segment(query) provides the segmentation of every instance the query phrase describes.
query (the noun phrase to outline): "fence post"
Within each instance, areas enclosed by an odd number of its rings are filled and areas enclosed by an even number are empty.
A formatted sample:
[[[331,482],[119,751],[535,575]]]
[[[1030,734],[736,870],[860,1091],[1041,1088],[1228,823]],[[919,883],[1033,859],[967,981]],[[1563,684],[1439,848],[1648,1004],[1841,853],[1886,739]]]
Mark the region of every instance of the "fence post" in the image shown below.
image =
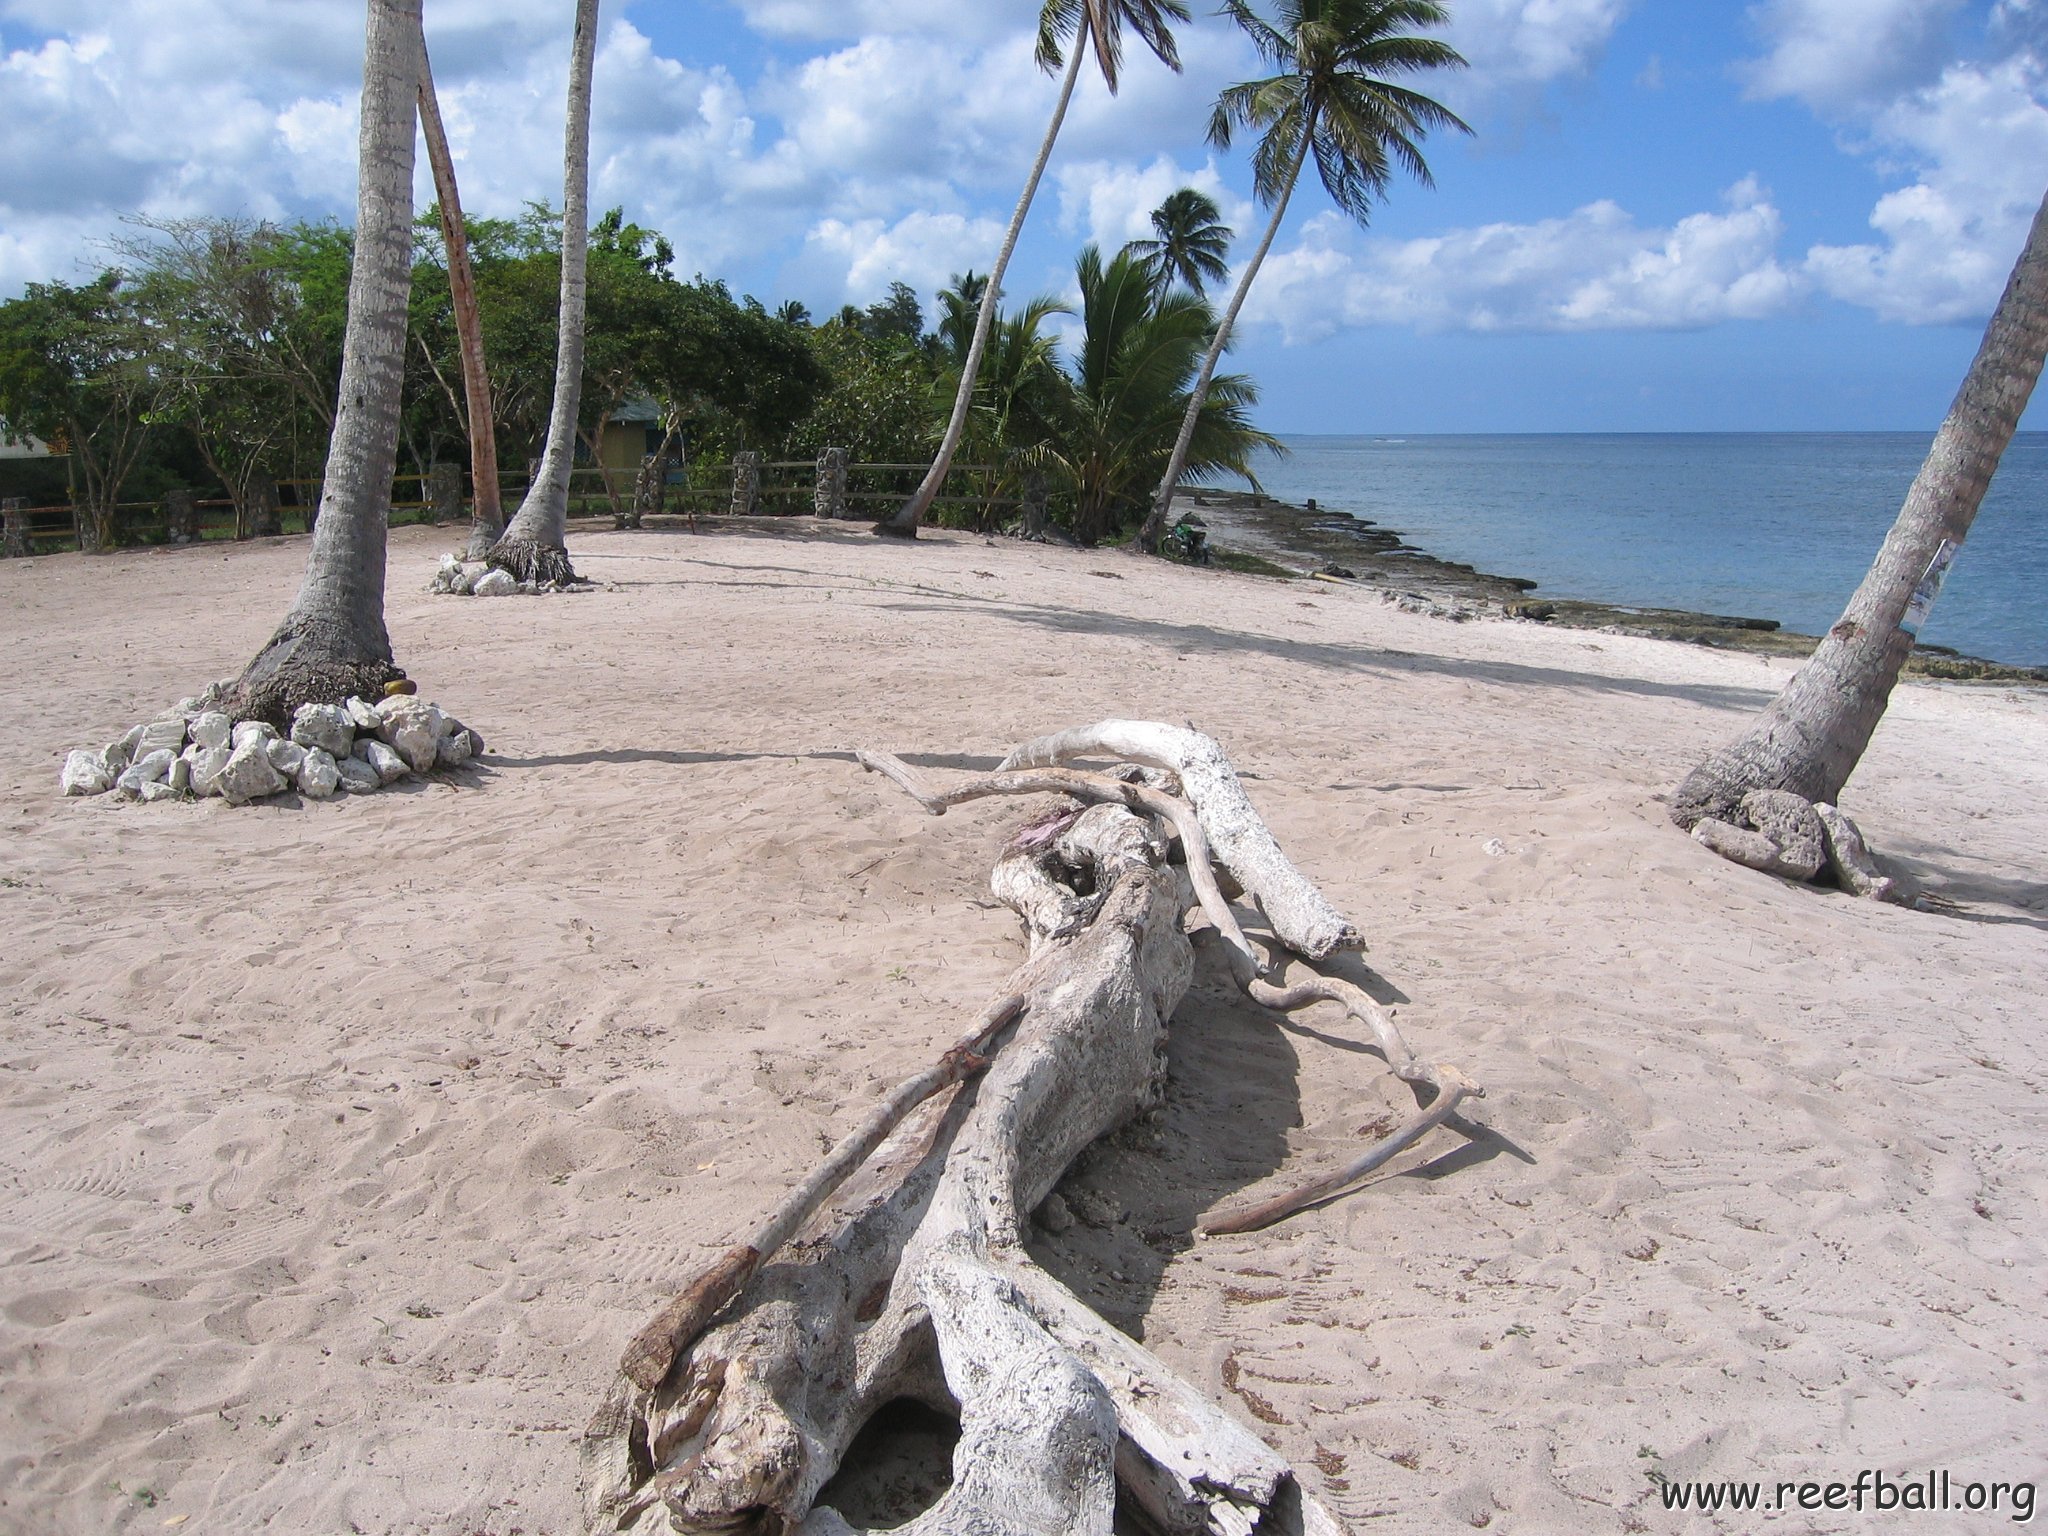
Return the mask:
[[[1045,474],[1038,470],[1031,470],[1027,476],[1023,489],[1023,538],[1044,542],[1048,536],[1047,516],[1048,490]]]
[[[818,456],[814,500],[815,515],[822,519],[845,519],[847,514],[848,454],[845,448],[827,447]]]
[[[246,533],[238,526],[237,537],[271,537],[281,533],[280,493],[275,477],[261,476],[252,480],[246,494]]]
[[[4,534],[0,534],[0,554],[7,558],[27,558],[31,553],[25,511],[25,497],[0,498],[0,522],[4,522]]]
[[[736,455],[732,465],[734,471],[730,513],[737,516],[754,515],[760,508],[760,453],[749,450]]]
[[[189,488],[168,489],[163,497],[167,539],[171,545],[184,545],[194,542],[197,534],[197,512],[194,492]]]
[[[451,462],[437,461],[429,466],[425,484],[425,496],[432,521],[438,525],[462,520],[463,490],[461,467]]]

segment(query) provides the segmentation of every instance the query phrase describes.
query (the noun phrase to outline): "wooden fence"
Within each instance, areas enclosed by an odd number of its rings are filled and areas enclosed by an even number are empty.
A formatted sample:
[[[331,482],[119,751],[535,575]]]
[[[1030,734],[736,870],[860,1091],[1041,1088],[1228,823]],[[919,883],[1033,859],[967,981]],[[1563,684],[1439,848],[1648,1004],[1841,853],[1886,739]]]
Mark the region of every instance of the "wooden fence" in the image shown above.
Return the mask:
[[[706,465],[679,466],[646,459],[637,478],[613,470],[586,468],[571,472],[570,515],[614,514],[619,527],[639,527],[649,515],[811,515],[828,519],[877,518],[909,498],[929,467],[924,464],[851,463],[842,449],[828,448],[814,461],[762,461],[756,453],[741,453],[712,483],[705,475]],[[186,544],[309,532],[316,517],[321,481],[313,478],[266,482],[242,509],[229,499],[198,499],[188,490],[172,490],[161,501],[117,503],[106,542],[118,545]],[[86,508],[69,504],[32,507],[15,497],[1,502],[0,556],[17,557],[94,547],[96,536]],[[457,522],[468,518],[467,479],[455,464],[438,464],[425,475],[400,475],[393,481],[392,524]],[[1018,497],[999,495],[1000,473],[988,465],[953,465],[938,506],[969,509],[983,527],[1007,510],[1030,507]],[[515,506],[530,482],[524,474],[501,475],[501,498],[508,509]]]

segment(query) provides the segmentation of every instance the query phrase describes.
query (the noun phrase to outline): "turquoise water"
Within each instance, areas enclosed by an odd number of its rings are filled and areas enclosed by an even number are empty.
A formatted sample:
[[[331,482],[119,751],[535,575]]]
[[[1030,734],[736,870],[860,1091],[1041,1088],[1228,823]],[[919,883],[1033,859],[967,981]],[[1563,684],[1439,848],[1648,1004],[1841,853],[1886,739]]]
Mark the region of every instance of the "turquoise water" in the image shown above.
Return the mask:
[[[1879,547],[1926,452],[1930,435],[1906,433],[1813,434],[1288,436],[1292,456],[1261,465],[1260,481],[1274,496],[1353,514],[1397,530],[1430,554],[1497,574],[1533,578],[1547,595],[1777,619],[1788,628],[1819,634],[1834,622]],[[2048,435],[2022,433],[2009,448],[1969,538],[1921,635],[1922,641],[2017,665],[2048,665]]]

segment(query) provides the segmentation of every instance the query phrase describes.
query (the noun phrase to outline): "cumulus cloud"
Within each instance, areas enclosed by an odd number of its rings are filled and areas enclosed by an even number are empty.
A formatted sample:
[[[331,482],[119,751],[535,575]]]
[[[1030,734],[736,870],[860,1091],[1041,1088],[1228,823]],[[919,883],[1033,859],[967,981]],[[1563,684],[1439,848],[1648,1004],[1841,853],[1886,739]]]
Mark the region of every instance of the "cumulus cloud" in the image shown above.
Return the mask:
[[[1444,36],[1472,65],[1465,82],[1452,87],[1457,96],[1480,96],[1522,90],[1584,75],[1597,63],[1616,27],[1629,9],[1629,0],[1459,0]]]
[[[961,215],[914,212],[890,224],[878,219],[820,221],[810,232],[796,265],[806,284],[815,287],[844,272],[839,284],[843,302],[865,304],[881,297],[892,281],[904,281],[924,296],[936,292],[956,274],[971,269],[986,273],[1003,236],[1003,225],[993,220],[968,218]]]
[[[1017,13],[1004,6],[962,3],[958,0],[729,0],[755,30],[767,35],[812,40],[857,38],[876,34],[917,35],[959,43],[982,43],[1017,29]]]
[[[1792,97],[1825,114],[1838,114],[1888,102],[1902,92],[1938,76],[1950,52],[1944,37],[1962,0],[1769,0],[1751,11],[1751,22],[1765,41],[1765,53],[1743,67],[1751,91],[1762,99]]]
[[[1213,158],[1197,169],[1184,169],[1171,156],[1161,155],[1142,167],[1128,162],[1092,161],[1060,167],[1056,177],[1060,228],[1112,252],[1131,240],[1153,238],[1150,214],[1175,190],[1190,186],[1215,200],[1224,219],[1240,239],[1255,228],[1260,215],[1252,203],[1235,196],[1224,184]]]
[[[1298,244],[1268,259],[1247,303],[1246,322],[1279,325],[1289,341],[1317,341],[1344,325],[1412,325],[1425,330],[1500,332],[1689,329],[1780,314],[1798,302],[1806,284],[1801,274],[1778,260],[1783,221],[1763,188],[1750,178],[1727,191],[1722,211],[1693,214],[1668,227],[1643,227],[1613,201],[1596,201],[1559,218],[1520,224],[1502,222],[1404,242],[1362,236],[1333,213],[1309,221]]]
[[[2041,70],[2029,57],[1989,66],[1952,66],[1935,85],[1902,98],[1879,114],[1872,128],[1876,142],[1925,167],[1918,179],[1879,198],[1869,221],[1882,243],[1813,247],[1806,266],[1825,293],[1870,308],[1886,319],[1911,323],[1963,322],[1984,317],[1997,299],[2048,180],[2048,108],[2041,102]]]
[[[1852,244],[1817,244],[1808,252],[1803,269],[1821,292],[1892,321],[1912,324],[1965,323],[1983,318],[1994,304],[2048,177],[2048,106],[2044,106],[2041,44],[2048,40],[2048,20],[2037,0],[1999,0],[1978,39],[1962,36],[1962,0],[1769,0],[1750,13],[1766,49],[1742,71],[1752,95],[1797,99],[1845,133],[1845,143],[1888,179],[1904,182],[1879,196],[1868,220],[1877,240]],[[1989,56],[1959,58],[1963,42]]]

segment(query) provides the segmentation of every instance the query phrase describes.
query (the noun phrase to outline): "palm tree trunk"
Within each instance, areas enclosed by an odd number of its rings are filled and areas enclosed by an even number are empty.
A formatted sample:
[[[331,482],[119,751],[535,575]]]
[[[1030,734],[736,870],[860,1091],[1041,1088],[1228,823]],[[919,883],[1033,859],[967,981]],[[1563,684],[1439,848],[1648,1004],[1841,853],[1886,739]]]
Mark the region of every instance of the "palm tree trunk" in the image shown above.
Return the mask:
[[[1311,146],[1315,117],[1313,109],[1305,112],[1300,141],[1263,238],[1242,273],[1200,369],[1169,462],[1149,513],[1131,548],[1149,554],[1156,554],[1167,528],[1176,487],[1184,471],[1194,435],[1218,361],[1225,350],[1245,298],[1278,233]]]
[[[494,418],[472,268],[456,178],[429,63],[423,54],[419,93],[419,109],[425,145],[433,171],[447,256],[453,314],[458,337],[467,410],[473,492],[473,524],[468,547],[469,558],[482,560],[503,532],[503,515],[498,484]]]
[[[1055,108],[986,285],[949,422],[932,465],[912,497],[894,514],[874,525],[875,533],[912,538],[940,492],[963,437],[978,374],[999,303],[1002,280],[1059,133],[1077,81],[1090,34],[1090,23],[1085,12],[1077,32]]]
[[[1961,546],[2040,373],[2048,346],[2048,198],[2044,200],[1968,374],[1873,565],[1837,623],[1750,731],[1697,766],[1674,793],[1670,815],[1687,830],[1706,816],[1735,822],[1742,796],[1755,789],[1787,790],[1815,803],[1835,801],[1868,744],[1915,638],[1905,624],[1909,602],[1938,555]]]
[[[524,581],[567,583],[578,581],[565,550],[567,506],[576,441],[585,344],[588,225],[587,195],[591,88],[599,0],[578,0],[569,84],[565,138],[565,174],[557,367],[548,435],[540,466],[520,507],[487,558]]]
[[[395,665],[383,615],[387,525],[397,453],[411,274],[414,129],[422,53],[421,0],[369,0],[360,135],[359,205],[340,383],[312,549],[301,590],[278,630],[241,676],[228,706],[235,718],[263,718],[282,727],[303,702],[339,702],[352,694],[376,697],[387,682],[404,675]]]

